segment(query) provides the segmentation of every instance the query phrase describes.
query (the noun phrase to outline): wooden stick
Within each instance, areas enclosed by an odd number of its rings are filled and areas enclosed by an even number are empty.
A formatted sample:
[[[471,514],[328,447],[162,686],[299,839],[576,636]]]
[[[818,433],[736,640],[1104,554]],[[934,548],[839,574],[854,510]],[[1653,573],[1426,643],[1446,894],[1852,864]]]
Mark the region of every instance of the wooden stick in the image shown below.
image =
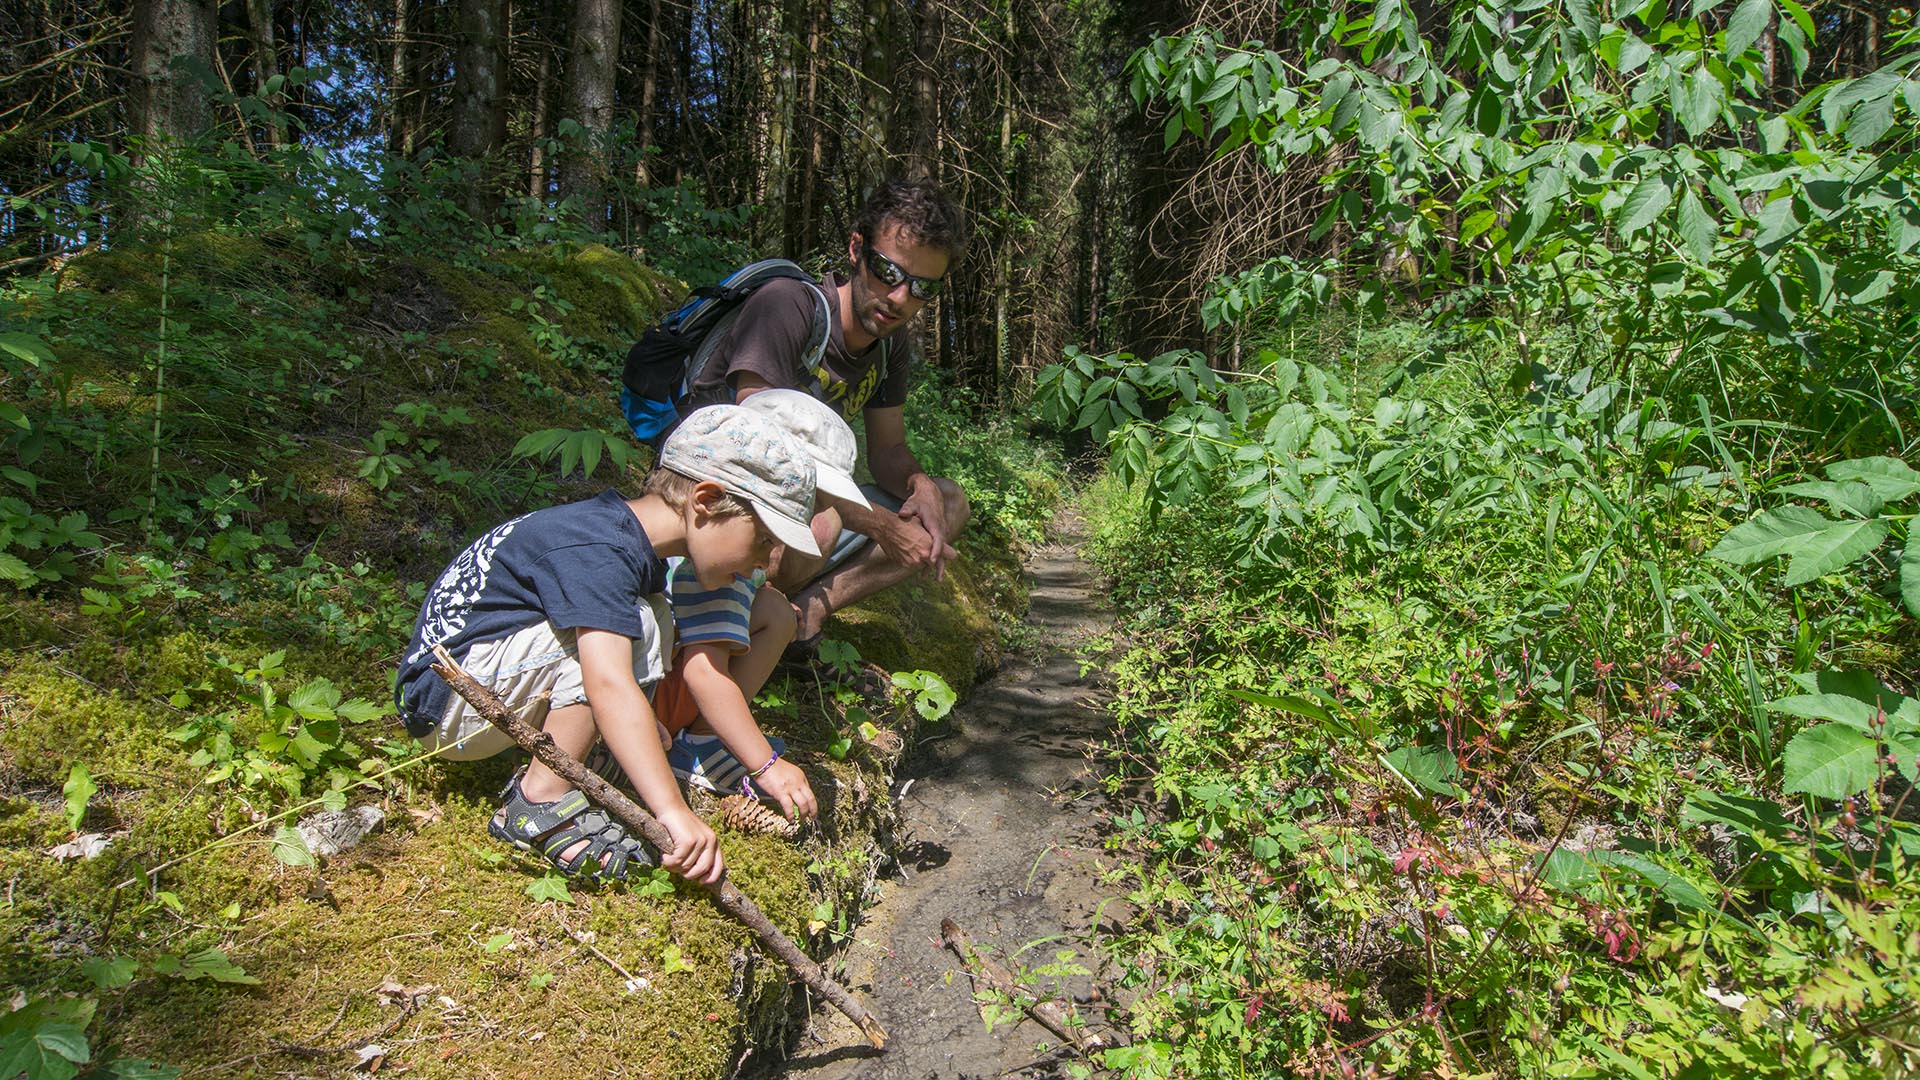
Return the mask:
[[[1049,1001],[1041,1001],[1019,986],[1011,973],[1001,965],[976,951],[962,928],[951,917],[941,920],[942,944],[953,951],[971,970],[975,977],[987,983],[990,988],[1022,1006],[1029,1015],[1085,1055],[1104,1046],[1104,1039],[1098,1034],[1073,1024],[1059,1006]]]
[[[549,734],[536,730],[508,711],[496,694],[464,672],[443,647],[435,646],[435,671],[488,721],[506,733],[531,754],[663,853],[672,849],[673,842],[668,830],[630,798],[559,749]],[[842,987],[827,976],[793,941],[776,928],[758,906],[723,877],[717,884],[705,885],[720,908],[748,927],[761,944],[784,961],[795,975],[860,1027],[875,1049],[884,1049],[888,1036],[881,1024]]]

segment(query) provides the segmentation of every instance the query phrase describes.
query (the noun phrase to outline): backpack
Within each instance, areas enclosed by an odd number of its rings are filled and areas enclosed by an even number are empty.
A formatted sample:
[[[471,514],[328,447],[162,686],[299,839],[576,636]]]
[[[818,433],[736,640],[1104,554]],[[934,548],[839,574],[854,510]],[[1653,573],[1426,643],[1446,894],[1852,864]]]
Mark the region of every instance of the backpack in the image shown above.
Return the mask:
[[[709,361],[722,331],[738,318],[747,298],[762,286],[778,279],[793,279],[805,283],[818,302],[804,358],[804,367],[814,375],[808,391],[819,396],[821,364],[832,326],[833,308],[824,288],[794,262],[778,258],[762,260],[736,270],[716,284],[695,289],[684,303],[643,335],[629,350],[622,375],[621,401],[623,414],[635,437],[658,449],[686,414],[707,401],[689,403],[690,390]]]

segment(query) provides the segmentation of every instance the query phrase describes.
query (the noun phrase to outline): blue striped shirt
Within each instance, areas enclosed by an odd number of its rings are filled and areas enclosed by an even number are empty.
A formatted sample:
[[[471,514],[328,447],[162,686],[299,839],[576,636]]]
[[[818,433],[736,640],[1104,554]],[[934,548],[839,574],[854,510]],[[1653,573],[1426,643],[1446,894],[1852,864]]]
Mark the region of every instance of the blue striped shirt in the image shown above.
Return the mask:
[[[683,558],[670,559],[667,592],[680,648],[693,644],[722,643],[732,652],[746,652],[750,645],[749,633],[752,601],[764,576],[757,572],[752,578],[736,574],[731,584],[710,591],[701,587],[691,561]]]

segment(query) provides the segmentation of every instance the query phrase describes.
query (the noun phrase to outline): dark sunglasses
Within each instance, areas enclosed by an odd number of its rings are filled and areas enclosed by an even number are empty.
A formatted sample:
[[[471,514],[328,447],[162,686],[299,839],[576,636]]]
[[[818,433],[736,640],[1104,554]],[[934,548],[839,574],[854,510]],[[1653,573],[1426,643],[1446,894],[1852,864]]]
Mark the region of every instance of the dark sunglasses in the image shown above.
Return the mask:
[[[868,271],[890,291],[904,282],[908,283],[909,295],[916,299],[929,302],[941,293],[944,282],[942,278],[931,278],[912,275],[875,249],[871,244],[863,242],[862,247],[863,262]]]

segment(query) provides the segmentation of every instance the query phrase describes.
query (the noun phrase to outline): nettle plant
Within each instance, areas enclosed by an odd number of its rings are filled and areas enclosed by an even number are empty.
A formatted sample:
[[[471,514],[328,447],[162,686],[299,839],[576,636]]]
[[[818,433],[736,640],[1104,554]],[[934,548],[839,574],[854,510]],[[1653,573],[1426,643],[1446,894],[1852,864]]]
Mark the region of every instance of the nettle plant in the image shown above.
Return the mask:
[[[1423,37],[1417,12],[1401,0],[1377,0],[1370,13],[1338,3],[1292,7],[1286,30],[1298,43],[1286,56],[1257,42],[1226,46],[1207,30],[1157,39],[1128,62],[1133,97],[1165,115],[1168,147],[1189,135],[1213,143],[1217,154],[1250,153],[1275,172],[1323,163],[1326,198],[1313,238],[1341,228],[1349,238],[1343,258],[1307,262],[1286,256],[1220,280],[1205,315],[1213,325],[1304,313],[1333,299],[1376,313],[1413,276],[1426,288],[1470,286],[1472,303],[1441,304],[1434,316],[1511,338],[1528,319],[1546,316],[1595,330],[1578,347],[1607,343],[1613,358],[1660,357],[1675,374],[1713,361],[1701,344],[1744,340],[1794,360],[1784,366],[1838,396],[1839,405],[1809,397],[1809,406],[1886,414],[1888,396],[1912,391],[1911,377],[1889,388],[1868,362],[1875,354],[1906,356],[1920,266],[1920,172],[1913,154],[1920,103],[1920,56],[1912,27],[1896,23],[1887,66],[1864,77],[1827,83],[1779,109],[1767,29],[1797,76],[1805,74],[1816,20],[1795,0],[1635,2],[1472,0],[1454,6],[1444,42]]]

